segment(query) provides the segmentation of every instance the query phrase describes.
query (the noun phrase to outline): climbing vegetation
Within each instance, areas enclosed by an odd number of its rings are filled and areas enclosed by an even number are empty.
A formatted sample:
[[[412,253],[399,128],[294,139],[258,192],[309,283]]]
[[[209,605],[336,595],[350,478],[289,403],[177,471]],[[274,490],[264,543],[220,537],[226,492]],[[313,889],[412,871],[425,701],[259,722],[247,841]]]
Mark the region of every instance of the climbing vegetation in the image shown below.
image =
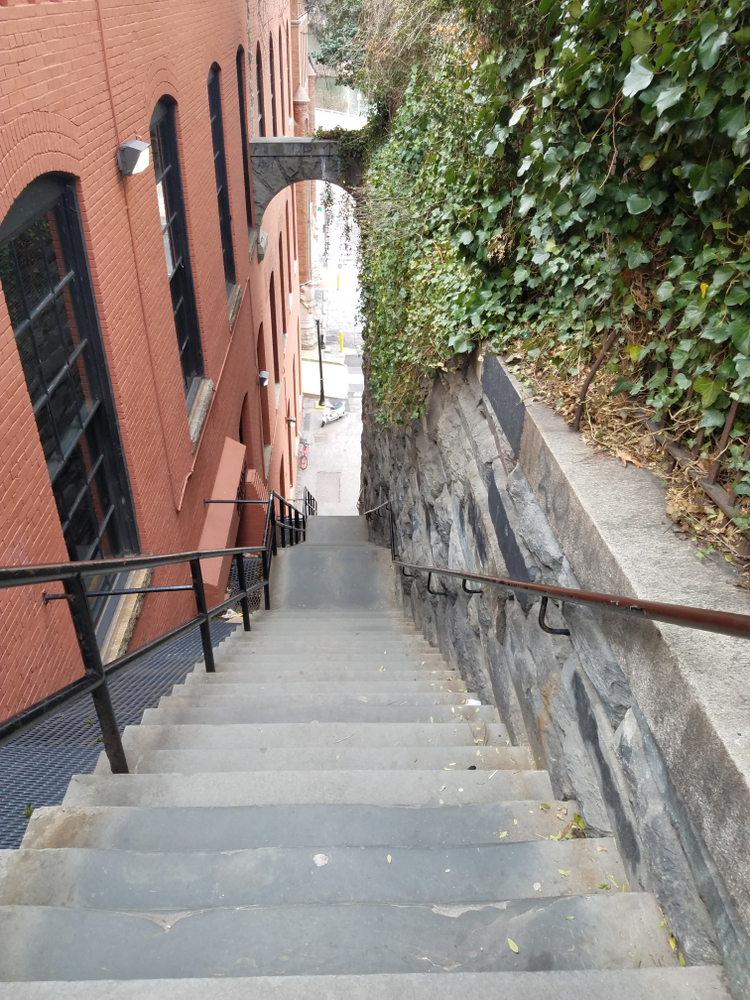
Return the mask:
[[[360,213],[362,273],[370,386],[381,420],[393,423],[420,414],[433,375],[485,341],[497,352],[512,355],[532,379],[552,385],[567,413],[596,354],[611,338],[611,352],[601,374],[609,397],[652,418],[700,458],[723,458],[721,477],[734,496],[750,495],[750,450],[746,446],[750,414],[750,128],[745,110],[750,93],[750,0],[533,0],[467,0],[467,6],[431,24],[429,49],[413,64],[409,83],[385,141],[371,159]],[[750,516],[736,514],[737,526],[750,527]]]

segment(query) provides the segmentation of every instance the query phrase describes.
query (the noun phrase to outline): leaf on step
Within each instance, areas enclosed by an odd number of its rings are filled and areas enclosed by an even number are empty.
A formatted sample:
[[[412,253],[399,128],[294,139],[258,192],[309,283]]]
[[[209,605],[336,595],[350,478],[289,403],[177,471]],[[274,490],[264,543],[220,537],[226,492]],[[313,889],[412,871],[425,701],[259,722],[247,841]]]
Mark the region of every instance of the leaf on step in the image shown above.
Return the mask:
[[[584,820],[580,814],[574,814],[574,821],[581,830],[585,832],[586,828]]]
[[[619,886],[617,882],[611,874],[608,876],[615,888],[619,888]]]
[[[576,918],[573,916],[566,916],[565,919],[568,920],[573,920]]]
[[[378,669],[381,671],[385,671],[386,668],[383,666],[382,666]]]
[[[516,943],[509,938],[508,939],[508,944],[510,948],[513,952],[517,954],[519,953],[519,949]]]
[[[444,801],[441,799],[439,799],[439,804],[442,805],[444,804]]]
[[[518,825],[518,821],[515,817],[513,821],[514,823],[514,825]]]
[[[686,963],[685,959],[682,953],[678,951],[678,962],[680,966],[685,967]]]
[[[669,943],[672,950],[674,951],[676,948],[676,940],[674,936],[675,935],[670,935],[669,939]]]
[[[430,723],[434,723],[434,719],[431,715],[430,719]]]
[[[658,926],[661,927],[665,927],[666,925],[666,920],[662,920],[659,924]]]
[[[560,841],[562,836],[562,831],[558,831],[558,833],[553,835],[550,835],[549,840],[554,841]]]
[[[389,855],[387,855],[387,862],[390,864],[392,861],[392,857],[389,853]]]
[[[603,882],[598,884],[598,888],[605,890],[609,890],[611,888],[610,887],[609,883]]]
[[[533,885],[533,889],[536,891],[540,891],[541,889],[541,883],[537,882],[536,881]]]
[[[446,869],[445,871],[446,873],[450,873],[451,870],[450,869]]]
[[[606,848],[602,846],[596,846],[596,851],[599,852],[607,852],[607,848]]]
[[[507,831],[504,831],[499,834],[499,839],[504,839],[508,835]]]
[[[329,863],[330,859],[329,855],[323,854],[316,854],[313,858],[314,864],[319,867],[325,866]]]
[[[566,877],[570,876],[572,870],[567,870],[558,869],[558,872],[562,875]]]
[[[539,808],[541,809],[539,810],[547,811],[551,809],[550,805],[546,803],[541,803]]]

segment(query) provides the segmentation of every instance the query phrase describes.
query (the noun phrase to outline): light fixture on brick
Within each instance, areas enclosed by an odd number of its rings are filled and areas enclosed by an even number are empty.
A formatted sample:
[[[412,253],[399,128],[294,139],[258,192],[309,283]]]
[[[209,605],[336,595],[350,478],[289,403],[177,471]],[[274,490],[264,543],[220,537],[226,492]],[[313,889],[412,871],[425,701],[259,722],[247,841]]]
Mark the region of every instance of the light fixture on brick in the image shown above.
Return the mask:
[[[117,161],[119,169],[124,176],[130,176],[144,171],[149,165],[150,160],[149,156],[150,144],[139,140],[131,140],[120,145],[117,151]]]

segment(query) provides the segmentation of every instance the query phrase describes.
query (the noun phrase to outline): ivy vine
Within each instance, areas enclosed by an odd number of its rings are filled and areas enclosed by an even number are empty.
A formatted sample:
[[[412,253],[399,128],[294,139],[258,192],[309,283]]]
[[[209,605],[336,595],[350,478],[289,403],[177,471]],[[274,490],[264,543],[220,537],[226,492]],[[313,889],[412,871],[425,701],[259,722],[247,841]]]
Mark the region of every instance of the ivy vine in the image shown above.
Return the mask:
[[[750,0],[541,0],[533,7],[504,0],[468,0],[467,16],[453,14],[434,29],[429,54],[412,71],[410,84],[386,139],[371,158],[360,216],[362,273],[370,386],[382,421],[400,421],[420,414],[433,375],[484,340],[501,352],[521,342],[528,357],[555,356],[561,366],[593,357],[613,330],[618,331],[616,393],[633,397],[667,426],[688,427],[688,443],[715,455],[723,428],[730,433],[725,455],[736,495],[750,494],[750,456],[745,446],[750,420],[750,130],[745,109],[750,93]]]

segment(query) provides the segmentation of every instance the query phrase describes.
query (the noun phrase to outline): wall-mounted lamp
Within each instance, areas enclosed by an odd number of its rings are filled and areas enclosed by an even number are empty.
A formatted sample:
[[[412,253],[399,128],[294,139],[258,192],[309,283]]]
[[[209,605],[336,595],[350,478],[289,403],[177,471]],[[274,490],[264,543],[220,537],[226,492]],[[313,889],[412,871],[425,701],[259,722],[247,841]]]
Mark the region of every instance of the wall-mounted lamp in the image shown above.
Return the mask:
[[[260,386],[263,387],[267,386],[269,382],[269,375],[268,371],[260,370],[258,374]]]
[[[292,416],[288,416],[290,417],[287,417],[287,422],[291,425],[296,425],[297,422],[296,417]]]
[[[139,140],[131,140],[120,145],[117,151],[117,161],[119,169],[124,176],[130,176],[146,170],[149,165],[149,156],[150,144]]]

